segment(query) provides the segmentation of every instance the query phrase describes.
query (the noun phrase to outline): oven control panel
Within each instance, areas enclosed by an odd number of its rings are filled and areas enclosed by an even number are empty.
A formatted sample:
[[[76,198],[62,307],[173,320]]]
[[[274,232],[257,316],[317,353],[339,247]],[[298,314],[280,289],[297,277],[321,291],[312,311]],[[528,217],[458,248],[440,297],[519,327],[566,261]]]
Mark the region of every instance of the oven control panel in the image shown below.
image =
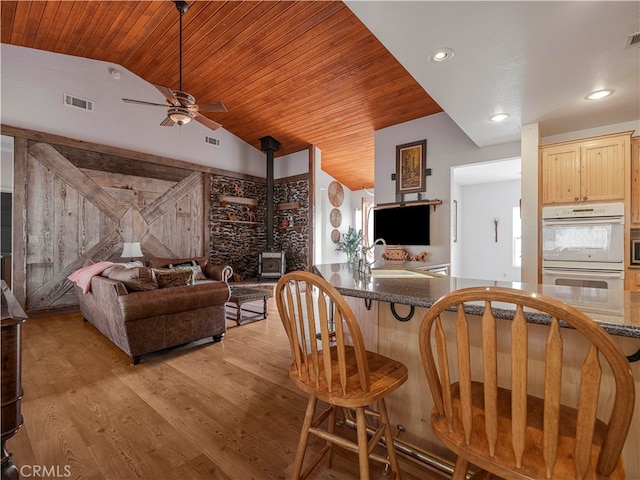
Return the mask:
[[[624,203],[610,203],[608,204],[576,205],[557,206],[543,207],[543,219],[549,219],[574,218],[605,217],[617,217],[624,216]]]

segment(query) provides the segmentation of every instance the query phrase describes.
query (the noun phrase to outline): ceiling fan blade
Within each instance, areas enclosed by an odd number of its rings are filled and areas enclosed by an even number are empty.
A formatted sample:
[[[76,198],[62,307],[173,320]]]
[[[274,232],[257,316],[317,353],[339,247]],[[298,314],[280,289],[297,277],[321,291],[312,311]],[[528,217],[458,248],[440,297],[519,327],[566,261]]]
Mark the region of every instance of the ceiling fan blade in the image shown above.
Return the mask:
[[[165,97],[170,104],[174,106],[179,106],[181,105],[179,101],[175,96],[172,90],[168,87],[160,85],[154,84],[153,84]]]
[[[201,112],[227,112],[228,110],[222,102],[210,102],[206,103],[201,103],[197,104],[197,110]]]
[[[203,115],[198,112],[194,112],[194,119],[203,125],[212,130],[215,130],[221,127],[222,125],[210,119]]]
[[[122,100],[126,103],[138,104],[152,106],[157,106],[167,108],[171,107],[170,106],[165,104],[161,104],[143,101],[131,99],[123,98]]]
[[[162,126],[170,126],[168,127],[175,125],[175,122],[168,116],[159,124]]]

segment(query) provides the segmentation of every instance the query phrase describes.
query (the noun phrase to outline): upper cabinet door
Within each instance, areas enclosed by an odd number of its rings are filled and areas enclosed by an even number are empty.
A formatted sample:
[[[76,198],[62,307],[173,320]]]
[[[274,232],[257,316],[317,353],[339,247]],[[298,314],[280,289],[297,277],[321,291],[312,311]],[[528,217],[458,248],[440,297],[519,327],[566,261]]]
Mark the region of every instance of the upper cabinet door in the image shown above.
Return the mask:
[[[583,202],[624,201],[629,192],[627,185],[630,165],[629,156],[630,131],[623,133],[546,146],[540,149],[541,187],[542,204],[574,203]]]
[[[542,200],[543,204],[563,203],[571,203],[580,201],[580,147],[575,145],[560,145],[543,149],[541,154],[542,174]]]
[[[635,137],[631,143],[631,199],[630,203],[631,213],[631,224],[640,225],[640,137]]]
[[[581,150],[581,201],[601,201],[624,200],[625,192],[625,166],[626,162],[625,147],[625,140],[619,136],[611,139],[605,138],[585,143]]]

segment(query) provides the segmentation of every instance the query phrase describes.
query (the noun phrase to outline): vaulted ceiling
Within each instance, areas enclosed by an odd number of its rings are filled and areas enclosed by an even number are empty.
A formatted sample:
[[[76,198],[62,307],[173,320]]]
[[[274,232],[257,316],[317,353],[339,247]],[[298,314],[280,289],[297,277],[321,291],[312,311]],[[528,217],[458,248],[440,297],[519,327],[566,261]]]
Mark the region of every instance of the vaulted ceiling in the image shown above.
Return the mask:
[[[183,18],[183,90],[194,96],[199,103],[223,101],[229,112],[206,115],[232,133],[259,149],[259,138],[270,134],[283,144],[276,155],[294,153],[316,144],[322,151],[322,166],[325,171],[353,190],[374,187],[374,131],[442,111],[429,95],[342,2],[311,1],[291,2],[230,1],[226,2],[193,1]],[[149,82],[179,89],[179,13],[171,1],[1,1],[1,42],[10,44],[89,58],[119,64]]]

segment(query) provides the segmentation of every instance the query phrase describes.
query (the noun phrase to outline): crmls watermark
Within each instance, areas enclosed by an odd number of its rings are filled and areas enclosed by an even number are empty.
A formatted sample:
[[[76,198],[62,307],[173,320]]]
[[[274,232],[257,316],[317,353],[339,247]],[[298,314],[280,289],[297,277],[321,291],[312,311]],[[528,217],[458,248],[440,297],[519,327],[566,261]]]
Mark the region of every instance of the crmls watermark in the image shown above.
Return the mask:
[[[71,466],[69,465],[62,466],[58,465],[23,465],[19,468],[20,476],[26,478],[34,477],[43,478],[67,478],[71,476]]]

